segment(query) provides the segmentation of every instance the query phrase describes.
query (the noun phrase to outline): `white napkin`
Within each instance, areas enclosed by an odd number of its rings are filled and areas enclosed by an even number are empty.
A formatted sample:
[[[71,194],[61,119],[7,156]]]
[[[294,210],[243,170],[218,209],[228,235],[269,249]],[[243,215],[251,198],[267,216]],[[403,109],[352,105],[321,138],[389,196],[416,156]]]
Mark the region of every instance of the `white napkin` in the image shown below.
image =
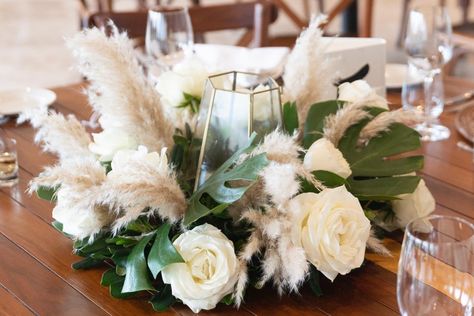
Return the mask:
[[[290,50],[286,47],[274,47],[252,48],[241,47],[225,45],[203,44],[195,44],[194,49],[196,56],[203,61],[207,69],[211,72],[222,72],[234,70],[254,73],[271,76],[274,78],[278,77],[282,74],[286,60]]]

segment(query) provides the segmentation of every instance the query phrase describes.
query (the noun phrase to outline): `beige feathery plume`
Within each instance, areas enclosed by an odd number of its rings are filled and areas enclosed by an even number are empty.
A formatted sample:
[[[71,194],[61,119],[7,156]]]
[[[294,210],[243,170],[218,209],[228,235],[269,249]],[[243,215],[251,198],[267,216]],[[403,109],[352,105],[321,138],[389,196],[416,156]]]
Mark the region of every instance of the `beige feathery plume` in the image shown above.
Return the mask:
[[[323,130],[324,137],[333,143],[337,147],[340,140],[343,136],[346,130],[351,126],[357,123],[366,118],[370,117],[370,114],[363,109],[367,103],[363,99],[359,102],[353,103],[347,103],[334,114],[332,114],[326,117]]]
[[[327,47],[321,40],[322,34],[320,27],[326,16],[318,16],[311,21],[307,29],[302,32],[288,58],[283,77],[285,89],[285,98],[296,102],[298,108],[299,120],[301,123],[305,122],[310,105],[330,98],[329,92],[332,91],[332,75],[331,70],[332,62],[325,54]]]
[[[383,245],[382,241],[375,236],[375,233],[373,229],[370,231],[370,235],[367,241],[367,246],[366,244],[367,249],[368,249],[380,255],[392,257],[392,255],[388,249]]]
[[[174,173],[168,166],[165,152],[163,151],[159,157],[159,162],[147,158],[139,155],[125,157],[121,162],[114,165],[116,161],[114,156],[112,170],[107,176],[107,180],[103,187],[100,199],[101,204],[109,205],[116,214],[118,218],[113,224],[113,230],[116,231],[131,221],[135,220],[141,215],[150,215],[157,214],[163,218],[174,222],[178,220],[182,217],[187,206],[185,197],[176,180]],[[149,210],[144,214],[145,209]]]
[[[421,117],[415,113],[411,112],[403,111],[403,109],[397,109],[399,110],[382,112],[369,122],[362,130],[359,136],[359,145],[365,144],[371,139],[375,137],[381,133],[387,131],[392,123],[400,123],[408,125],[419,122],[421,119]]]
[[[47,107],[39,107],[23,112],[19,118],[18,122],[30,121],[33,127],[38,129],[35,138],[36,143],[41,143],[43,150],[53,153],[58,155],[61,161],[69,158],[78,157],[92,157],[93,154],[89,151],[88,146],[91,140],[89,135],[85,129],[77,119],[72,115],[65,117],[61,114],[52,111],[48,113]]]
[[[99,113],[101,117],[100,122],[104,130],[110,127],[119,127],[124,129],[141,144],[153,151],[159,151],[162,147],[171,145],[174,126],[166,117],[158,94],[147,80],[139,65],[134,52],[133,45],[126,33],[119,33],[116,27],[112,25],[110,38],[101,30],[96,28],[85,30],[67,41],[78,61],[78,69],[91,83],[88,89],[89,100],[95,111]]]
[[[82,158],[77,158],[67,159],[57,166],[48,168],[30,183],[30,192],[34,191],[40,186],[57,187],[56,197],[57,201],[52,214],[54,219],[60,222],[63,226],[63,231],[71,236],[75,239],[80,239],[89,238],[89,242],[93,240],[95,235],[100,232],[102,228],[108,226],[112,221],[114,217],[105,206],[98,205],[97,201],[100,194],[101,188],[106,179],[105,171],[98,161],[90,157]]]

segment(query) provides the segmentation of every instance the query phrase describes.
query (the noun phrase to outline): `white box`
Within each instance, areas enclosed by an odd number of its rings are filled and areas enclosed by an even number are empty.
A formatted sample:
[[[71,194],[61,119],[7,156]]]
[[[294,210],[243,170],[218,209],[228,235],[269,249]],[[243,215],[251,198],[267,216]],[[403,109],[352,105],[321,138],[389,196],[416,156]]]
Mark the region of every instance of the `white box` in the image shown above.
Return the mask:
[[[327,56],[333,59],[334,69],[334,73],[337,78],[345,78],[350,77],[366,65],[370,66],[367,74],[363,79],[367,81],[377,92],[381,96],[385,97],[385,74],[386,52],[386,40],[379,38],[353,38],[331,37],[323,37],[322,40],[327,45]],[[330,95],[335,98],[337,95],[337,89],[334,85],[334,90]]]

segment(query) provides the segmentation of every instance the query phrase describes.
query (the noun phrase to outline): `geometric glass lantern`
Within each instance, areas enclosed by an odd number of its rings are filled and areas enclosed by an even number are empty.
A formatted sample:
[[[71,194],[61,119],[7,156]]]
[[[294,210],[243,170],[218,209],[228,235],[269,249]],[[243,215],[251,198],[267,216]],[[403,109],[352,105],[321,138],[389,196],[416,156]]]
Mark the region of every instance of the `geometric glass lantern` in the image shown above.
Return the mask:
[[[280,88],[276,82],[270,77],[263,78],[256,74],[232,71],[208,77],[201,101],[195,133],[195,139],[202,140],[199,154],[197,158],[197,167],[195,185],[195,190],[217,169],[238,150],[247,144],[249,138],[253,131],[257,133],[256,142],[260,140],[267,134],[274,130],[282,124],[282,117]]]

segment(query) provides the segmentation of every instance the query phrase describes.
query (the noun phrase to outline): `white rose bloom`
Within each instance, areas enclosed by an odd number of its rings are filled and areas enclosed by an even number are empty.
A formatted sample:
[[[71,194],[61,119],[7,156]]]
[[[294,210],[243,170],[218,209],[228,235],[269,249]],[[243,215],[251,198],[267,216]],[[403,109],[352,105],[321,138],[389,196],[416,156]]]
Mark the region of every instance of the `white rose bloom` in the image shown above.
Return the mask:
[[[145,161],[149,164],[161,170],[167,170],[168,166],[168,160],[166,154],[167,149],[166,147],[161,150],[161,154],[154,152],[149,153],[147,148],[144,146],[138,146],[138,150],[131,150],[127,149],[118,151],[114,156],[111,163],[112,170],[111,173],[120,172],[125,171],[130,165],[131,167],[130,161],[136,159],[141,161]]]
[[[165,104],[172,107],[178,107],[184,100],[183,92],[199,98],[201,98],[206,80],[209,75],[203,63],[196,57],[191,57],[174,66],[173,70],[162,73],[157,79],[156,89],[160,94]]]
[[[305,155],[303,164],[306,170],[311,171],[322,170],[331,172],[336,174],[341,177],[346,178],[351,175],[351,171],[350,167],[348,163],[344,158],[342,154],[330,141],[325,138],[320,138],[312,144]]]
[[[377,95],[374,89],[364,80],[358,80],[351,83],[347,82],[341,84],[338,88],[338,99],[344,101],[351,102],[355,102],[363,100],[367,100],[369,106],[379,107],[388,110],[388,105],[386,100],[382,97]]]
[[[92,135],[94,142],[89,144],[89,150],[95,154],[99,156],[99,161],[111,161],[116,152],[120,150],[127,149],[133,149],[137,147],[135,139],[123,131],[123,129],[115,128],[111,128],[105,130],[100,133],[92,133]]]
[[[413,219],[421,217],[426,216],[433,212],[435,208],[435,201],[431,193],[425,184],[424,180],[420,180],[419,184],[413,193],[409,194],[404,194],[399,196],[400,200],[396,200],[392,201],[392,206],[397,218],[397,221],[400,227],[403,228]]]
[[[201,309],[208,310],[213,309],[222,298],[232,292],[238,277],[238,261],[234,251],[233,243],[217,228],[208,224],[204,224],[182,234],[173,242],[174,246],[184,259],[185,263],[177,263],[171,264],[165,267],[162,272],[163,281],[171,286],[173,296],[183,301],[194,313],[198,313]]]
[[[89,205],[83,203],[84,199],[83,196],[84,192],[75,190],[77,189],[63,186],[59,190],[57,194],[57,201],[52,213],[52,217],[63,225],[62,231],[78,239],[82,239],[98,233],[100,229],[110,223],[110,219],[106,208],[97,206],[92,210]]]
[[[332,189],[325,189],[318,194],[312,193],[304,193],[297,196],[290,201],[289,208],[293,215],[294,225],[292,232],[293,242],[303,248],[309,261],[332,282],[338,274],[345,275],[353,269],[360,267],[364,259],[366,245],[370,230],[370,223],[363,211],[357,198],[348,192],[345,186]]]

